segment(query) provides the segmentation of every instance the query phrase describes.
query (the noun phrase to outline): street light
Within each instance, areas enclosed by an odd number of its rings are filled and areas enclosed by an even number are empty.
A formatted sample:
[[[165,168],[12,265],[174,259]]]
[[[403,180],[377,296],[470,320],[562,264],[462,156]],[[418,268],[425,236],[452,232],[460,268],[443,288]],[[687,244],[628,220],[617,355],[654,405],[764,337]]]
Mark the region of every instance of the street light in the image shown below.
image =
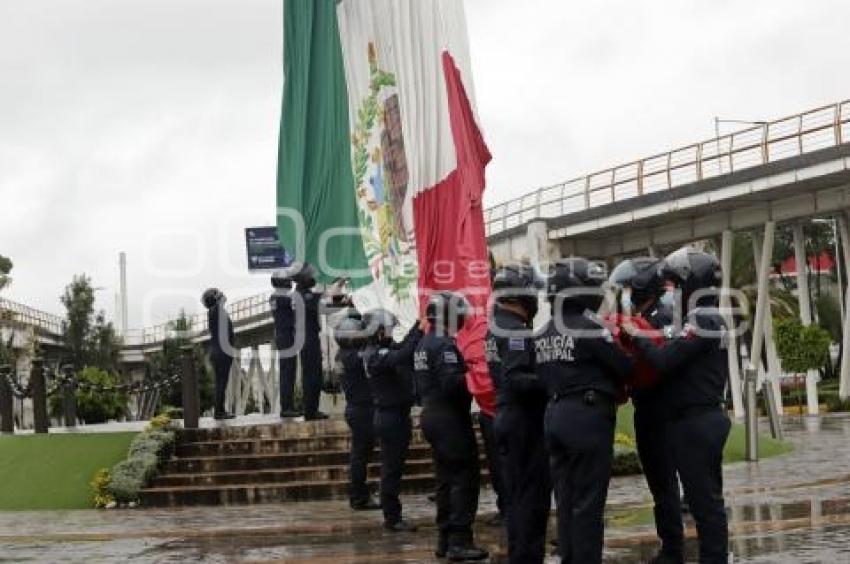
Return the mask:
[[[722,160],[720,157],[720,124],[724,123],[744,125],[760,125],[766,129],[769,122],[765,121],[755,121],[731,119],[723,119],[715,115],[714,119],[716,151],[718,160],[719,173],[723,174]],[[766,137],[766,130],[765,133],[765,139]]]

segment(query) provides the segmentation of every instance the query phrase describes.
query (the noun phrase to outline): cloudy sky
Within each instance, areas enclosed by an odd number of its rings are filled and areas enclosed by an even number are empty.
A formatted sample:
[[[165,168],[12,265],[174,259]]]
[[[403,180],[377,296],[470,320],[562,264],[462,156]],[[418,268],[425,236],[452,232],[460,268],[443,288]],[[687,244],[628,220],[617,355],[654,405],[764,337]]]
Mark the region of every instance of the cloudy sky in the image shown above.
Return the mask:
[[[1,0],[0,5],[0,252],[15,260],[14,283],[3,295],[49,311],[62,312],[58,297],[74,273],[89,273],[100,288],[98,306],[113,311],[119,250],[129,253],[130,326],[164,321],[183,306],[195,311],[200,289],[215,283],[235,297],[266,289],[268,278],[246,274],[242,228],[274,222],[276,153],[281,85],[282,0]],[[495,160],[488,171],[488,204],[496,203],[524,191],[713,136],[713,116],[751,120],[771,119],[850,97],[849,35],[850,5],[846,0],[645,0],[577,2],[558,0],[466,0],[479,115]]]

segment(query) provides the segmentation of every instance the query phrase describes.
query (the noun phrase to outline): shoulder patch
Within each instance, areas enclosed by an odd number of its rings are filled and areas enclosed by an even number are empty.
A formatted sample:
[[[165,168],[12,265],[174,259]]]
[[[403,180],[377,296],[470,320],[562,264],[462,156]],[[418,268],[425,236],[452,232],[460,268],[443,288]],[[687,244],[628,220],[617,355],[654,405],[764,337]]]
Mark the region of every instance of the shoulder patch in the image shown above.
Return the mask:
[[[525,351],[525,340],[522,338],[509,338],[509,350],[514,351]]]
[[[386,356],[390,352],[388,348],[381,348],[380,350],[379,348],[378,355],[381,356]]]
[[[457,354],[453,351],[444,351],[443,356],[443,361],[447,364],[458,364],[458,359]]]
[[[672,325],[667,325],[662,328],[663,335],[665,339],[669,340],[673,339],[676,335],[675,334],[675,327]]]

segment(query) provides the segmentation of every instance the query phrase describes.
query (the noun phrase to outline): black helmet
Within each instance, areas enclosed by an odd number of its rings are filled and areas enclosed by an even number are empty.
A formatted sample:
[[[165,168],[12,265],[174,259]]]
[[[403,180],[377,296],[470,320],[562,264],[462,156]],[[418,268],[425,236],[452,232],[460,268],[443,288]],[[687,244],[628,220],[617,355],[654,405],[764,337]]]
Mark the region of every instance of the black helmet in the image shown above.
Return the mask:
[[[334,330],[334,339],[341,348],[357,348],[365,344],[367,340],[367,335],[364,322],[355,311],[340,321]]]
[[[275,277],[285,280],[295,281],[299,289],[311,289],[316,285],[315,272],[314,268],[308,263],[294,262],[289,266],[275,274],[272,279],[273,286],[275,282]]]
[[[291,275],[289,275],[285,272],[274,272],[271,278],[271,283],[274,289],[289,289],[291,286],[293,281]]]
[[[649,299],[658,300],[665,291],[665,281],[660,269],[663,260],[650,257],[638,257],[621,261],[613,270],[608,280],[610,284],[619,288],[628,287],[631,291],[631,299],[633,304],[638,305]]]
[[[218,288],[209,288],[203,292],[201,299],[202,304],[208,309],[209,309],[217,305],[224,295]]]
[[[465,297],[461,294],[449,291],[434,292],[430,297],[426,309],[426,317],[432,326],[444,330],[449,328],[456,331],[461,329],[464,323],[465,319],[469,314],[469,305]]]
[[[660,272],[666,279],[671,281],[682,290],[683,294],[691,294],[696,291],[718,286],[721,282],[722,277],[720,264],[713,255],[686,246],[672,253],[665,258]]]
[[[363,317],[363,324],[366,335],[371,340],[378,340],[391,338],[392,332],[395,327],[398,323],[396,316],[390,311],[383,309],[378,309],[366,313]]]
[[[557,261],[550,269],[547,279],[547,295],[550,301],[556,301],[567,307],[578,309],[598,310],[603,300],[603,293],[599,289],[606,280],[606,270],[603,264],[582,258],[575,257]]]
[[[496,293],[496,302],[501,303],[517,303],[527,312],[530,318],[535,317],[538,307],[538,294],[540,287],[534,269],[527,265],[507,265],[498,269],[494,274],[492,282],[493,289]]]
[[[308,263],[303,263],[300,269],[293,277],[299,288],[306,290],[313,288],[316,284],[316,273],[314,268]]]

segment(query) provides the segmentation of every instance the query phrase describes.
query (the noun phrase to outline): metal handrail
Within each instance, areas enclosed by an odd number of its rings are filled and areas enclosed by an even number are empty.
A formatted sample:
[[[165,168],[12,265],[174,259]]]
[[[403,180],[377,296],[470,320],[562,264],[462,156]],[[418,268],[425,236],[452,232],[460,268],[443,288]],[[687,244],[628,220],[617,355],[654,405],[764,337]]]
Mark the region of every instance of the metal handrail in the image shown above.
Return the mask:
[[[63,321],[61,317],[56,315],[41,311],[26,305],[2,298],[0,298],[0,323],[5,322],[12,322],[34,327],[54,335],[58,335],[62,334],[62,325]]]
[[[686,146],[543,188],[485,209],[486,234],[491,236],[537,219],[546,219],[585,210],[657,191],[674,189],[679,186],[732,173],[841,144],[850,137],[850,100],[845,100]]]

